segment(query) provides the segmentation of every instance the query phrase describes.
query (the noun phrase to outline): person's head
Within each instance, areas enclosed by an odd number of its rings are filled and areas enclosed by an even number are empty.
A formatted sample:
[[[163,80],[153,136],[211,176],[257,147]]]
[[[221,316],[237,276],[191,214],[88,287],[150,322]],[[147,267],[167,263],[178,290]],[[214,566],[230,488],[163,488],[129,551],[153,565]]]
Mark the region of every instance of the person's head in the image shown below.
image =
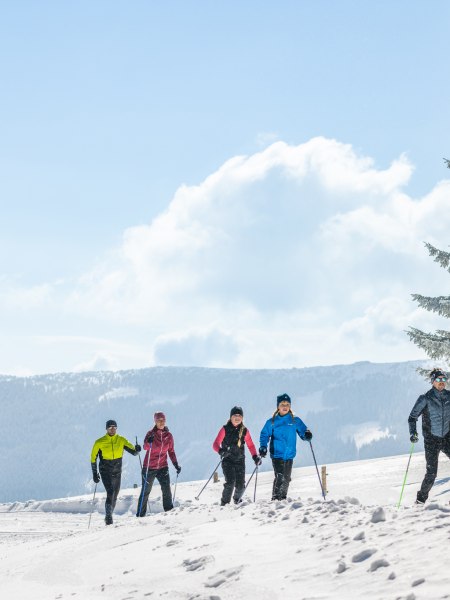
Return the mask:
[[[432,382],[433,387],[439,391],[442,391],[446,386],[447,377],[445,372],[439,369],[434,369],[430,374],[431,384]]]
[[[243,410],[241,407],[235,406],[230,411],[230,420],[232,424],[236,427],[240,425],[243,421]]]
[[[165,414],[162,412],[156,412],[154,415],[154,421],[157,428],[162,430],[165,426],[166,420]]]
[[[113,436],[116,434],[117,430],[117,423],[116,421],[111,419],[106,422],[106,430],[108,435]]]
[[[278,413],[282,416],[288,414],[291,409],[291,400],[288,394],[284,393],[284,394],[277,396],[277,409]]]

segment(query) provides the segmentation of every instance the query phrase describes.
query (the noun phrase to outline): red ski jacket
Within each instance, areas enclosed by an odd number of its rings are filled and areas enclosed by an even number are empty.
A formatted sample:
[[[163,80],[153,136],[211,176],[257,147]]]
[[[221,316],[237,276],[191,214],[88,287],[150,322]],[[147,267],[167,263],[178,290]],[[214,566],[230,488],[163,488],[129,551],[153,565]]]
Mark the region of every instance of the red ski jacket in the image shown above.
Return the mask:
[[[143,448],[147,451],[144,459],[143,468],[156,469],[160,469],[168,466],[167,455],[168,454],[173,464],[176,465],[178,461],[174,449],[174,441],[172,435],[167,427],[161,430],[155,427],[146,434]],[[153,437],[153,441],[149,442],[151,437]]]

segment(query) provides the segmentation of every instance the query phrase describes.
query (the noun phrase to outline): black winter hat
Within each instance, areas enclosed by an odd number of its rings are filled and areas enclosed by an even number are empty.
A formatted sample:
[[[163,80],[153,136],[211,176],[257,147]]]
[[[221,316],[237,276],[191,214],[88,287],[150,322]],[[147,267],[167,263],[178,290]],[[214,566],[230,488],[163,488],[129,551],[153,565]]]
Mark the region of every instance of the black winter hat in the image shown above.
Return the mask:
[[[288,402],[290,405],[291,403],[291,399],[288,394],[284,393],[284,394],[277,396],[277,407],[282,402]]]
[[[108,420],[106,423],[106,429],[107,429],[112,426],[118,427],[117,426],[117,422],[114,420]]]
[[[447,378],[447,376],[445,372],[439,369],[434,369],[430,374],[431,382],[433,383],[436,379],[437,378]]]
[[[234,415],[239,415],[243,416],[243,409],[240,407],[236,406],[232,408],[230,412],[230,418]]]

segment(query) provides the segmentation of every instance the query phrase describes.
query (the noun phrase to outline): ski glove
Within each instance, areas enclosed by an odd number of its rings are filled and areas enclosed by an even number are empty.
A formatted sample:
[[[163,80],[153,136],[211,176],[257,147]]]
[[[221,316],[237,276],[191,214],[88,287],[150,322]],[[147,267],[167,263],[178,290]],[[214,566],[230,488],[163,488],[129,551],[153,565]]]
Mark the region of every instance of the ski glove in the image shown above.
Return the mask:
[[[228,449],[223,448],[219,448],[219,450],[218,452],[222,459],[226,457],[228,454]]]
[[[100,481],[100,477],[98,472],[96,463],[91,463],[92,475],[93,479],[95,483],[99,483]]]
[[[153,434],[151,434],[146,437],[144,442],[147,443],[152,444],[153,442],[154,437]]]
[[[260,447],[259,450],[259,454],[261,458],[265,458],[267,455],[267,447]]]
[[[253,455],[252,458],[255,463],[256,466],[260,466],[262,463],[261,457],[258,455]]]
[[[307,429],[304,434],[304,440],[309,441],[311,440],[313,436],[310,430]]]
[[[135,447],[135,451],[136,453],[140,453],[142,449],[140,445],[138,444],[136,444]]]
[[[181,471],[181,467],[177,464],[179,463],[175,463],[174,466],[175,469],[177,473],[177,476]]]
[[[417,433],[418,432],[413,432],[410,437],[410,441],[413,443],[417,443],[419,441],[419,437]]]

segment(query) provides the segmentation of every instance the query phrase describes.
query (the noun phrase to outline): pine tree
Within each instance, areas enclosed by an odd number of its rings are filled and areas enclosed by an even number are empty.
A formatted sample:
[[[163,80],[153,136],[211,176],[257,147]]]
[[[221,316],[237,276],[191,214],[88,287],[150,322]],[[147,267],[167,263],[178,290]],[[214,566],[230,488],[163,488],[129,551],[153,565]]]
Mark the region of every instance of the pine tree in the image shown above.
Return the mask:
[[[413,327],[409,327],[407,334],[414,343],[426,352],[431,359],[439,359],[445,361],[448,365],[450,362],[450,332],[443,330],[437,330],[433,333],[427,333]],[[429,297],[418,294],[412,294],[413,300],[417,302],[419,306],[446,318],[450,318],[450,296]],[[450,272],[450,252],[446,252],[438,249],[428,243],[424,243],[429,253],[440,266]],[[450,160],[444,159],[449,169],[450,167]]]

